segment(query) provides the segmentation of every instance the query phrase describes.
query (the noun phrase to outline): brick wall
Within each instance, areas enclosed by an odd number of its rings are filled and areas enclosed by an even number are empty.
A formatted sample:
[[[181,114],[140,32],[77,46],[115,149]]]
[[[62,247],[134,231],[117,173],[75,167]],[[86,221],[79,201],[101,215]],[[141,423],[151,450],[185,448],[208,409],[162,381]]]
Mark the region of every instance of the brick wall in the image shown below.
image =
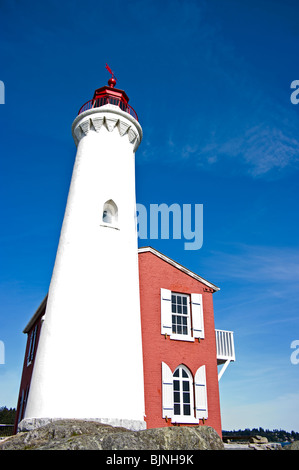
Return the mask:
[[[31,380],[36,353],[40,334],[41,326],[41,319],[45,312],[45,306],[41,310],[39,315],[34,322],[27,333],[27,339],[21,380],[18,399],[17,406],[16,417],[14,429],[15,434],[17,430],[18,423],[23,419],[26,406],[26,401],[22,404],[22,395],[24,400],[27,398]],[[34,348],[32,361],[28,364],[27,360],[30,346],[31,335],[34,330],[37,325],[37,327]]]
[[[221,435],[221,425],[218,378],[214,320],[212,292],[202,283],[150,252],[139,253],[139,268],[141,303],[142,335],[143,342],[145,403],[147,428],[161,427],[174,425],[162,418],[162,386],[161,363],[165,362],[173,372],[178,365],[183,364],[188,367],[194,377],[196,370],[202,365],[206,366],[208,417],[204,424],[211,426]],[[203,294],[203,306],[205,338],[200,341],[191,342],[174,340],[161,334],[161,307],[160,292],[161,288],[187,294],[198,293]]]

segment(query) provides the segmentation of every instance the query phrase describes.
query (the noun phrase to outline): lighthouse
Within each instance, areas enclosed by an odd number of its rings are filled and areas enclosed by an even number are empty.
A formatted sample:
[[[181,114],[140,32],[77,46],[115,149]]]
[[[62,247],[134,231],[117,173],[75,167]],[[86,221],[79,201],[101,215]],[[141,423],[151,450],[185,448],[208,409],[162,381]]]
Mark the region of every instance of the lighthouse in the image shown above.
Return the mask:
[[[95,419],[107,424],[124,426],[130,429],[144,429],[144,390],[139,288],[135,182],[135,153],[142,139],[142,131],[136,112],[128,103],[129,99],[126,93],[116,87],[116,80],[113,74],[107,85],[96,90],[92,99],[82,106],[72,125],[72,133],[77,150],[61,232],[38,343],[24,419],[29,420],[70,418],[83,419]]]

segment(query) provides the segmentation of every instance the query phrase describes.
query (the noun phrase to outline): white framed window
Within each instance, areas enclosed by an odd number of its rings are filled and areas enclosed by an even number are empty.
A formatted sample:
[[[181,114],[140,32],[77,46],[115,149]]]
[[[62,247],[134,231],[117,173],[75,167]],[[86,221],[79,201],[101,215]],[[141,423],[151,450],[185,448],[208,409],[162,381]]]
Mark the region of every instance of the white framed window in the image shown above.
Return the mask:
[[[22,389],[19,408],[18,423],[23,419],[26,409],[27,402],[29,390],[29,386],[25,389],[27,390]]]
[[[28,366],[32,363],[34,356],[36,340],[37,330],[37,326],[39,325],[35,325],[35,326],[31,333],[30,337],[30,341],[27,358],[27,366]]]
[[[173,417],[181,419],[189,418],[193,415],[194,418],[194,408],[193,385],[193,379],[191,373],[184,365],[179,365],[173,374],[173,401],[174,405],[173,412]]]
[[[171,419],[172,423],[198,424],[200,419],[208,419],[206,375],[206,370],[205,365],[199,367],[196,372],[194,378],[191,372],[185,365],[181,364],[175,369],[173,373],[167,364],[162,361],[162,417]]]
[[[172,325],[172,334],[186,335],[190,336],[190,327],[191,329],[190,320],[190,299],[188,295],[176,293],[172,293],[171,296]]]
[[[170,336],[170,339],[192,341],[196,338],[200,339],[204,338],[204,324],[202,294],[196,293],[189,294],[173,292],[167,289],[161,288],[161,334],[166,334]]]
[[[23,416],[23,410],[24,398],[24,394],[25,392],[23,388],[21,394],[19,409],[18,422],[18,423],[20,422]]]

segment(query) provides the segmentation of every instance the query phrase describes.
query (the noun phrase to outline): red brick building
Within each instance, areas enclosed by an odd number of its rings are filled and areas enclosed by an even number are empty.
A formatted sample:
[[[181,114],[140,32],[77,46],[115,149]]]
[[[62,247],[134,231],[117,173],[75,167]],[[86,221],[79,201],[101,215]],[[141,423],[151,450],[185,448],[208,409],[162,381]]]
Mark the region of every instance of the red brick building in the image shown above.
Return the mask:
[[[221,436],[221,423],[218,380],[216,344],[212,294],[219,289],[214,285],[196,275],[150,247],[139,250],[139,267],[144,368],[146,421],[148,428],[176,425],[206,424],[212,426]]]
[[[181,425],[194,425],[205,424],[214,428],[221,437],[221,421],[217,364],[225,364],[223,371],[230,361],[235,360],[233,336],[232,332],[215,330],[212,294],[220,289],[151,247],[139,248],[139,273],[145,398],[145,419],[147,428]],[[17,408],[17,422],[23,419],[39,336],[47,301],[46,297],[24,330],[28,336]]]
[[[46,296],[33,316],[23,331],[23,333],[27,334],[27,340],[24,359],[23,363],[23,367],[18,400],[15,427],[15,434],[17,431],[17,425],[24,417],[26,406],[30,385],[33,369],[42,323],[43,316],[45,313],[47,301],[47,296]]]

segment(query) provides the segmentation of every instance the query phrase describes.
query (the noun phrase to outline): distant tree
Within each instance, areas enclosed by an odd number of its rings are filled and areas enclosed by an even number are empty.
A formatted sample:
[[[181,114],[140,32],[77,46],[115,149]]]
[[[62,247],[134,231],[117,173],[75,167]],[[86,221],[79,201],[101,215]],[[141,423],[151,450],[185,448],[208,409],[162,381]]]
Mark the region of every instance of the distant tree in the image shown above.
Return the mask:
[[[15,420],[16,413],[16,409],[14,408],[10,408],[9,410],[6,406],[2,406],[1,408],[0,406],[0,424],[14,424]]]
[[[290,432],[280,429],[269,430],[269,429],[264,430],[264,429],[260,427],[251,429],[247,428],[244,430],[240,430],[226,431],[224,429],[222,433],[224,437],[235,436],[243,436],[243,437],[255,435],[260,435],[268,438],[269,442],[282,442],[294,440],[299,440],[299,432],[292,431]]]

